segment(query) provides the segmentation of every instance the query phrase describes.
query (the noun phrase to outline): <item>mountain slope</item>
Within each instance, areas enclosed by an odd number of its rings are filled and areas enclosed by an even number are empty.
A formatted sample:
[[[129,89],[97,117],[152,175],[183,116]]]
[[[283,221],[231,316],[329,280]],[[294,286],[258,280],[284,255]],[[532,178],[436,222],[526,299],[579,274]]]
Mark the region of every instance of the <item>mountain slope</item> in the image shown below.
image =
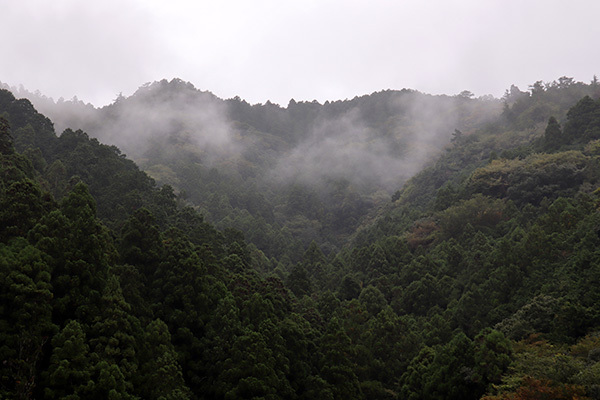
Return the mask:
[[[600,197],[600,99],[585,96],[566,107],[564,99],[583,93],[594,95],[597,86],[573,84],[508,98],[502,115],[472,132],[455,131],[448,149],[382,204],[344,250],[327,254],[312,240],[294,263],[284,256],[268,259],[232,229],[216,230],[167,187],[160,189],[124,155],[77,130],[55,137],[50,122],[26,102],[0,91],[0,154],[0,393],[3,397],[40,398],[82,397],[149,398],[423,399],[534,398],[597,398],[600,366],[598,351],[600,264]],[[321,193],[315,187],[291,186],[287,195],[289,209],[259,208],[270,195],[256,182],[244,190],[258,200],[252,212],[267,220],[286,213],[293,216],[285,227],[291,238],[305,233],[307,241],[325,232],[312,224],[321,220]],[[214,165],[196,180],[210,188],[226,182],[231,171],[226,163]],[[243,204],[231,214],[246,221],[250,230],[265,229]],[[360,215],[351,205],[358,203],[340,197],[329,207]],[[253,134],[283,146],[294,145],[280,133]],[[361,196],[358,188],[330,181],[325,187]],[[537,122],[540,104],[561,112]],[[354,221],[342,218],[337,220],[351,235]],[[283,279],[267,274],[274,268]]]
[[[284,256],[296,262],[313,239],[327,254],[336,252],[366,216],[388,199],[388,194],[416,172],[447,144],[455,128],[469,133],[497,117],[501,110],[501,102],[491,99],[472,99],[467,97],[432,96],[409,90],[379,92],[349,100],[324,103],[291,101],[285,109],[272,103],[251,105],[238,98],[222,100],[209,93],[197,90],[190,84],[176,79],[145,85],[129,98],[119,97],[113,104],[93,112],[75,101],[71,112],[64,112],[65,103],[47,110],[59,125],[79,128],[103,142],[113,144],[129,155],[160,184],[169,184],[220,228],[232,227],[243,231],[247,238],[268,256],[280,259]]]

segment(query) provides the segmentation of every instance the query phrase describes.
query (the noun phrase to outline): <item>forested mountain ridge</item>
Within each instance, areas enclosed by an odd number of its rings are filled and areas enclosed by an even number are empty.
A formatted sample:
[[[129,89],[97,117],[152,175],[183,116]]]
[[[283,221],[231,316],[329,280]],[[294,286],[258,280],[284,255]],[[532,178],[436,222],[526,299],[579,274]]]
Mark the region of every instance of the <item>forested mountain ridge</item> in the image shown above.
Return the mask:
[[[501,115],[482,129],[466,134],[458,130],[454,131],[450,144],[440,156],[412,178],[392,196],[393,203],[388,207],[389,212],[378,222],[380,227],[395,214],[405,214],[404,206],[411,211],[411,216],[404,220],[411,222],[418,219],[417,211],[420,213],[426,210],[438,209],[449,206],[448,200],[452,197],[460,182],[464,182],[476,168],[482,167],[495,159],[522,159],[525,155],[550,150],[539,145],[531,145],[543,136],[551,117],[559,124],[567,122],[569,109],[585,96],[597,99],[600,95],[600,85],[595,79],[588,85],[563,77],[556,81],[544,84],[539,81],[530,86],[530,92],[524,92],[513,86],[505,92],[503,111]],[[396,233],[407,227],[397,219],[393,219]]]
[[[234,230],[215,230],[167,186],[160,189],[115,147],[105,146],[83,132],[69,130],[56,138],[49,120],[36,112],[29,102],[0,91],[0,115],[4,118],[0,137],[1,305],[1,395],[7,398],[223,398],[440,399],[600,398],[599,336],[600,316],[599,216],[600,106],[598,86],[563,81],[523,93],[515,88],[507,93],[503,114],[472,131],[456,130],[444,154],[401,188],[373,222],[364,225],[349,247],[326,255],[314,241],[279,278],[267,275],[277,258],[267,259]],[[306,192],[299,191],[295,198],[304,201]],[[217,163],[210,173],[220,174]]]
[[[600,88],[595,79],[591,85],[534,85],[531,93],[513,91],[507,98],[502,118],[484,129],[467,136],[457,131],[445,154],[410,180],[393,197],[393,202],[383,210],[375,221],[358,232],[352,249],[339,255],[352,265],[358,282],[377,287],[398,314],[422,315],[437,342],[441,334],[435,324],[445,320],[471,337],[486,327],[493,327],[515,342],[512,365],[505,377],[496,379],[494,399],[535,398],[599,398],[599,365],[594,355],[599,345],[597,329],[600,318],[596,296],[600,275],[596,248],[600,230],[598,189],[600,182],[600,160],[597,152],[600,118]],[[436,360],[442,347],[433,345],[435,355],[425,352],[413,360],[414,368],[404,392],[408,398],[448,398],[461,378],[441,374]],[[596,332],[584,338],[585,350],[581,354],[579,345],[568,346],[589,332]],[[444,379],[459,379],[446,388],[445,395],[439,395]],[[564,100],[577,98],[571,107]],[[392,267],[399,264],[404,265],[398,271]]]
[[[247,239],[270,258],[282,259],[282,254],[293,263],[298,262],[311,241],[315,241],[326,254],[337,252],[365,217],[389,200],[389,195],[447,144],[455,128],[468,134],[496,117],[501,111],[501,102],[492,98],[474,99],[468,94],[457,96],[433,96],[410,90],[378,92],[349,100],[320,103],[290,101],[286,108],[271,103],[251,105],[238,98],[222,100],[210,93],[198,90],[189,83],[175,79],[143,85],[130,97],[119,96],[112,105],[97,109],[77,101],[55,103],[40,96],[30,95],[61,128],[80,128],[101,142],[115,145],[134,160],[160,184],[169,184],[209,220],[221,228],[231,227],[243,231]],[[278,267],[282,274],[288,272],[290,266],[287,262]],[[269,269],[277,268],[276,262]]]

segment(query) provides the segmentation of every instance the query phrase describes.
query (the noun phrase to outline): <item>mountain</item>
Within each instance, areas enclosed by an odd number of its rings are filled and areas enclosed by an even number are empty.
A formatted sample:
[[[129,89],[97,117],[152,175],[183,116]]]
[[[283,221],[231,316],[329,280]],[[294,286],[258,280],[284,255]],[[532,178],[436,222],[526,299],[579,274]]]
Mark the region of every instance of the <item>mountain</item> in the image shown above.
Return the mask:
[[[239,99],[221,100],[179,80],[148,85],[102,109],[88,108],[85,131],[68,129],[56,136],[52,122],[28,102],[0,89],[0,397],[13,398],[71,398],[314,399],[442,399],[599,398],[600,256],[600,88],[595,80],[588,85],[561,77],[558,82],[533,84],[527,93],[513,86],[501,100],[426,95],[412,91],[386,91],[331,104],[305,103],[250,105]],[[101,134],[127,142],[129,132],[141,142],[131,149],[142,169],[115,146],[102,144]]]
[[[81,129],[101,142],[117,146],[160,184],[168,184],[213,223],[222,228],[230,227],[242,231],[248,240],[268,257],[281,259],[283,255],[296,263],[313,239],[326,254],[336,253],[347,241],[361,221],[389,199],[390,194],[444,148],[456,128],[468,134],[486,125],[500,114],[502,103],[494,99],[473,99],[467,96],[432,96],[409,90],[380,92],[348,100],[324,103],[290,101],[286,109],[271,103],[251,105],[238,98],[222,100],[210,93],[198,90],[188,83],[176,79],[146,84],[130,97],[120,97],[112,104],[101,109],[91,109],[77,101],[56,103],[54,107],[43,99],[37,100],[58,126]]]

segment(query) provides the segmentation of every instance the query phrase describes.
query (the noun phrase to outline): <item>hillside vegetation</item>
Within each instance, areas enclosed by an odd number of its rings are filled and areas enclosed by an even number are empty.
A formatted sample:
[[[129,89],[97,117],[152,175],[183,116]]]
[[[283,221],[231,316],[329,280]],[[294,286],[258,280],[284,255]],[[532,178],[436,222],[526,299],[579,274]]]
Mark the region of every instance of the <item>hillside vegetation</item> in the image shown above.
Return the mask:
[[[286,109],[272,104],[251,106],[239,99],[223,101],[180,81],[156,83],[99,110],[90,108],[78,127],[55,134],[52,122],[26,101],[0,89],[0,398],[287,399],[600,399],[600,180],[600,89],[596,81],[585,84],[562,78],[550,84],[535,83],[527,93],[512,86],[501,102],[464,96],[434,97],[411,91],[387,91],[345,101],[324,104],[291,102]],[[133,155],[145,173],[112,142],[121,128],[123,141],[143,137]],[[418,163],[415,155],[432,161]]]
[[[39,96],[31,96],[60,128],[80,129],[103,143],[114,145],[130,157],[160,185],[166,184],[219,228],[234,228],[243,232],[247,240],[271,259],[290,259],[279,266],[280,274],[288,273],[291,264],[298,262],[312,240],[327,254],[334,254],[344,245],[363,219],[389,200],[391,194],[427,162],[435,157],[449,141],[455,128],[470,133],[501,114],[501,102],[494,99],[474,99],[467,96],[432,96],[409,90],[380,92],[347,100],[324,103],[290,101],[286,109],[271,103],[252,105],[238,98],[222,100],[208,92],[198,90],[188,83],[176,79],[146,84],[130,97],[120,97],[111,105],[97,109],[77,101],[55,103]],[[271,270],[278,267],[274,261],[267,269]]]

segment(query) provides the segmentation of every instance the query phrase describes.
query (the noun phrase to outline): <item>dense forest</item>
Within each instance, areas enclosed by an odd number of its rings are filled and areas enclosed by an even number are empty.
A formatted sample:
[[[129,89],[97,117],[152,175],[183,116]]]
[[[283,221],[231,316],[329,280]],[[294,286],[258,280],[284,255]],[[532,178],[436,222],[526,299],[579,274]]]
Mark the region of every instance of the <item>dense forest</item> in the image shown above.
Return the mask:
[[[80,129],[103,143],[114,145],[131,158],[160,185],[168,184],[181,199],[186,201],[219,229],[232,228],[243,232],[248,242],[262,252],[270,262],[266,269],[277,269],[281,278],[300,260],[306,248],[313,240],[328,255],[338,252],[365,219],[390,199],[391,194],[448,144],[455,128],[468,133],[481,126],[501,112],[501,102],[494,99],[473,99],[468,96],[432,96],[409,90],[381,92],[348,100],[325,103],[290,101],[286,109],[272,103],[252,105],[238,98],[222,100],[210,93],[199,91],[188,83],[175,79],[145,85],[128,98],[119,96],[112,105],[97,109],[76,100],[57,102],[24,92],[61,128]]]
[[[432,96],[409,90],[380,92],[346,101],[251,105],[238,98],[223,100],[179,80],[155,82],[99,110],[76,100],[55,102],[35,93],[19,100],[7,89],[0,93],[0,398],[168,399],[600,399],[600,84],[595,79],[588,85],[565,77],[551,83],[535,82],[526,92],[512,86],[501,100],[474,97],[467,91],[457,96]]]

